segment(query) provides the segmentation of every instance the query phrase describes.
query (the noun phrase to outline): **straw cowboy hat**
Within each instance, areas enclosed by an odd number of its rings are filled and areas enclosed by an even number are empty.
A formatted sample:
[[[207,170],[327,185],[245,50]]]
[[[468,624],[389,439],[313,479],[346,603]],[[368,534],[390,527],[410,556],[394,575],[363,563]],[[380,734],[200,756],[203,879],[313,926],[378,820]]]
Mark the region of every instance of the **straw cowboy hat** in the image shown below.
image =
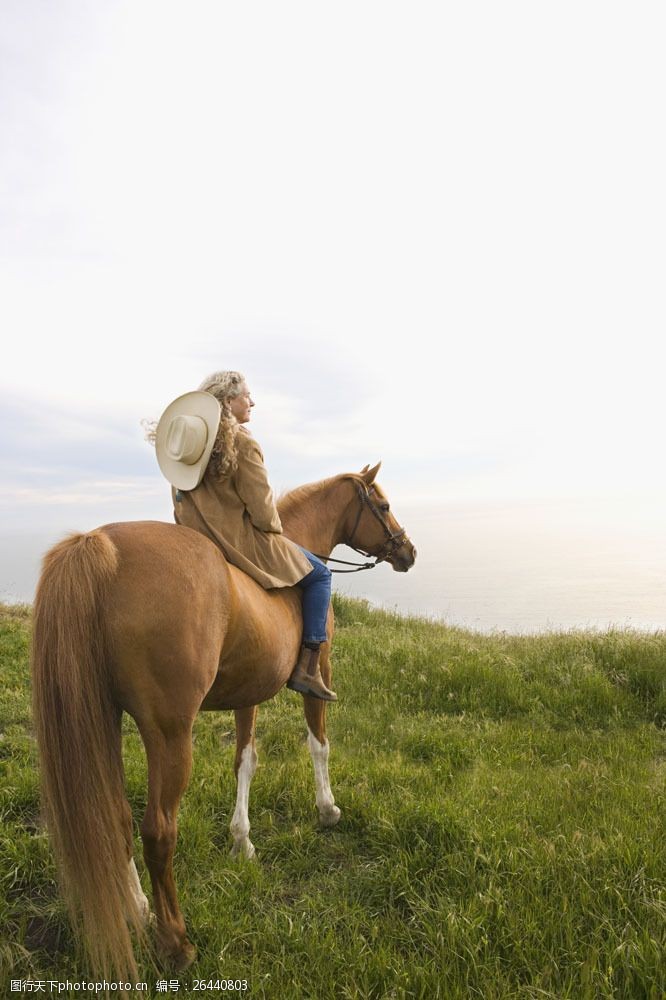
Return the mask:
[[[201,482],[212,451],[218,430],[221,409],[219,401],[210,393],[203,391],[193,391],[180,396],[167,407],[158,423],[155,442],[158,464],[165,477],[174,487],[185,490],[192,490]]]

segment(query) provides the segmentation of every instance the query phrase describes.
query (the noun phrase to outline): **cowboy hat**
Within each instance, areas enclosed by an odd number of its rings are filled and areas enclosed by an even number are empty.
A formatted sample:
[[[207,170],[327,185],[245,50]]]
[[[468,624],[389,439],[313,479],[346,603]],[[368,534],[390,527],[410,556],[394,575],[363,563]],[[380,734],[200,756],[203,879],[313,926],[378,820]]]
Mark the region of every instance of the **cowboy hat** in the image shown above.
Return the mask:
[[[174,487],[185,490],[192,490],[201,482],[215,442],[219,424],[221,407],[217,399],[210,393],[203,391],[193,391],[182,395],[169,404],[158,422],[155,441],[158,464],[165,477]]]

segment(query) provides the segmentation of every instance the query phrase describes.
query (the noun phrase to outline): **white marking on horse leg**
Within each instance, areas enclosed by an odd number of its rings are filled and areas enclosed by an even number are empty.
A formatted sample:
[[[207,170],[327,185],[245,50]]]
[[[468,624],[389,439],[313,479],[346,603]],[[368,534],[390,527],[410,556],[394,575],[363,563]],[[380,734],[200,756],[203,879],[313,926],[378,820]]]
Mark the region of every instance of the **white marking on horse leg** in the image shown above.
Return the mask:
[[[324,826],[334,826],[340,820],[341,812],[335,802],[330,785],[328,770],[329,744],[326,738],[323,744],[319,742],[312,732],[308,729],[308,743],[313,763],[316,788],[316,802],[319,813],[320,823]]]
[[[250,825],[248,815],[249,793],[250,785],[257,766],[257,754],[253,745],[249,744],[243,749],[237,776],[237,795],[235,811],[231,821],[230,828],[234,841],[231,851],[232,857],[242,856],[249,859],[255,856],[255,849],[249,838]]]
[[[129,863],[129,883],[130,891],[139,913],[142,926],[147,927],[150,917],[150,907],[149,902],[143,891],[139,878],[134,859],[132,858]]]

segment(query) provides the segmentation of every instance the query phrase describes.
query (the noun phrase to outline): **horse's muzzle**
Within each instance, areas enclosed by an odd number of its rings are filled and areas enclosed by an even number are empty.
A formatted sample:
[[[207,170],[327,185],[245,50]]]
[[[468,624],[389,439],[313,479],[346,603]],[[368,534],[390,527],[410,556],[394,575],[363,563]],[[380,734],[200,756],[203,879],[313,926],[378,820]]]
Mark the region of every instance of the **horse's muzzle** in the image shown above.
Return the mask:
[[[392,556],[389,561],[393,569],[398,572],[407,572],[414,564],[416,559],[417,551],[411,542],[407,541]]]

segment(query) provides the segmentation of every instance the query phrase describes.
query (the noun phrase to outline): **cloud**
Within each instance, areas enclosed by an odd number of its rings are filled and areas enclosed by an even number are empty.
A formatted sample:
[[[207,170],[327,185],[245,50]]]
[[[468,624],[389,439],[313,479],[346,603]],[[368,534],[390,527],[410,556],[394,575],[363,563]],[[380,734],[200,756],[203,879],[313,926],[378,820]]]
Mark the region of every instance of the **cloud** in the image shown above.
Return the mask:
[[[6,481],[22,477],[30,482],[45,477],[64,484],[74,477],[85,475],[94,478],[101,473],[112,476],[149,475],[153,468],[154,452],[143,440],[141,427],[110,411],[104,419],[88,412],[85,404],[75,402],[56,404],[7,395],[0,402],[0,420],[5,431],[0,463]]]
[[[260,22],[242,5],[197,4],[184,21],[181,4],[88,6],[65,2],[55,11],[29,1],[3,5],[3,212],[8,223],[0,264],[0,321],[7,332],[0,382],[5,391],[3,475],[17,489],[40,489],[40,477],[60,493],[68,484],[159,476],[139,428],[140,417],[157,418],[167,403],[219,366],[242,369],[258,401],[252,424],[277,484],[283,487],[383,459],[386,482],[413,494],[497,494],[659,487],[664,309],[660,286],[664,143],[655,121],[665,73],[658,42],[663,14],[627,20],[618,9],[600,25],[593,11],[484,7],[484,33],[473,10],[425,4],[407,23],[399,13],[343,4],[332,19],[308,4],[263,5]]]
[[[137,500],[160,498],[165,491],[160,484],[150,481],[139,481],[128,478],[120,481],[105,480],[97,481],[69,481],[65,489],[59,492],[50,486],[34,487],[17,487],[9,494],[0,495],[0,507],[53,506],[65,506],[78,507],[112,503],[121,500],[130,504]]]

